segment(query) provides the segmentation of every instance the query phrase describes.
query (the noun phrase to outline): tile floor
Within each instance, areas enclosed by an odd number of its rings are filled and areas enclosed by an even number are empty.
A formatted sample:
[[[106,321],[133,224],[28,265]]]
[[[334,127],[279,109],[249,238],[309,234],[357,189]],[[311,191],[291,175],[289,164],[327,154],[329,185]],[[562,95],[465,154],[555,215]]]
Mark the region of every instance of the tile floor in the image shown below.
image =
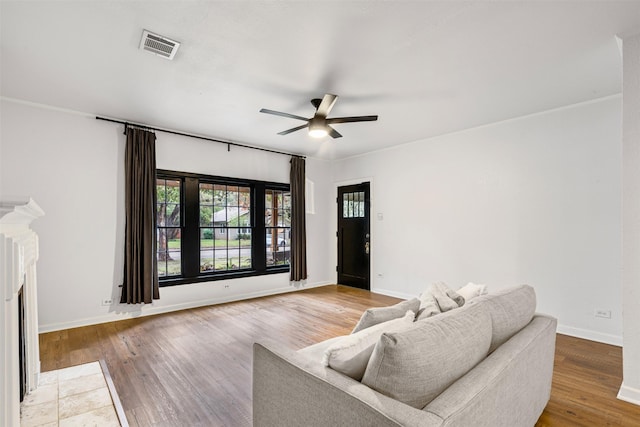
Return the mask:
[[[39,387],[33,392],[25,397],[21,405],[21,427],[70,427],[81,426],[120,427],[120,425],[108,387],[99,362],[98,361],[63,369],[41,373]]]

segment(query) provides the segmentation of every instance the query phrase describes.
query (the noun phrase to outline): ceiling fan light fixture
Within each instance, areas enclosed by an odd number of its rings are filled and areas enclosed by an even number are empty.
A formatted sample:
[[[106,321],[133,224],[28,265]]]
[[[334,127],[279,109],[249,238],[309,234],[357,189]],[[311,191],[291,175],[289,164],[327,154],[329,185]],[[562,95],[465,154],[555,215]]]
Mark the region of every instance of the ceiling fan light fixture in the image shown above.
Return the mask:
[[[309,135],[314,138],[320,138],[324,137],[328,135],[328,131],[326,126],[317,119],[316,118],[312,118],[309,123]]]
[[[327,136],[328,134],[327,130],[323,128],[316,128],[314,129],[310,128],[309,131],[309,135],[314,138],[321,138]]]

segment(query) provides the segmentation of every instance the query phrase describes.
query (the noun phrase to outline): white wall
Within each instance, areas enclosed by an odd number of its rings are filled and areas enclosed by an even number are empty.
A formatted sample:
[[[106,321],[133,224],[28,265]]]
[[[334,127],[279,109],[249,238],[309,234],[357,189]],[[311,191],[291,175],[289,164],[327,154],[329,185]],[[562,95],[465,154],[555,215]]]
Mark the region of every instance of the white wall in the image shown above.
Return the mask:
[[[487,283],[494,290],[525,282],[537,288],[539,310],[558,316],[562,332],[620,345],[622,332],[621,267],[621,99],[616,97],[434,138],[367,155],[331,163],[307,158],[307,175],[315,184],[315,215],[307,215],[310,286],[335,282],[335,183],[368,179],[372,181],[372,290],[402,296],[417,295],[434,281],[442,280],[457,288],[469,281]],[[161,288],[161,299],[146,307],[100,306],[102,298],[118,300],[122,271],[124,138],[121,127],[86,116],[3,100],[1,104],[0,195],[32,196],[47,213],[32,226],[40,234],[39,289],[41,331],[46,331],[139,315],[254,296],[292,289],[286,274]],[[158,168],[288,182],[288,158],[232,147],[231,152],[223,145],[158,133]],[[594,309],[612,310],[612,319],[594,318]]]
[[[619,96],[425,140],[334,163],[334,182],[372,179],[372,290],[399,296],[417,295],[434,282],[442,280],[455,289],[470,281],[488,284],[491,291],[526,282],[536,288],[539,311],[558,316],[561,332],[621,345],[622,321],[621,274],[621,100]],[[595,309],[612,310],[611,320],[593,317]]]
[[[123,126],[97,120],[90,116],[3,100],[1,106],[0,197],[32,196],[47,214],[32,225],[40,237],[39,286],[39,309],[40,331],[48,331],[141,315],[292,290],[287,274],[281,274],[160,288],[161,299],[149,305],[128,306],[117,304],[102,306],[101,301],[107,297],[119,302],[123,265],[122,253],[124,229],[124,141]],[[289,182],[289,157],[233,147],[229,153],[225,145],[166,134],[158,132],[157,137],[157,166],[164,169],[281,182]],[[330,233],[329,210],[326,203],[316,203],[316,213],[308,216],[309,278],[304,286],[313,286],[331,282],[335,279],[330,273],[334,260],[330,259],[326,236]],[[315,182],[316,193],[325,192],[329,182],[330,164],[307,158],[307,176]]]
[[[640,405],[640,242],[640,165],[640,34],[623,38],[623,202],[623,273],[622,277],[624,322],[623,342],[623,383],[617,397],[624,400]]]

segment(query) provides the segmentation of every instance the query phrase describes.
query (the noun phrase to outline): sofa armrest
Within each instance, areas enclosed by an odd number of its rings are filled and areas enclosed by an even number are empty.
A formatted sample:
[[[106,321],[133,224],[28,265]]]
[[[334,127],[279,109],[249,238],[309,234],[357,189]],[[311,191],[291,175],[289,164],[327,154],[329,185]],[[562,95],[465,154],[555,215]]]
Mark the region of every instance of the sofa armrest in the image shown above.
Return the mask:
[[[360,383],[300,354],[272,343],[265,345],[255,343],[253,349],[253,425],[257,427],[266,426],[291,426],[322,427],[330,425],[367,426],[439,426],[443,423],[440,417],[411,407],[381,394]]]
[[[549,401],[554,364],[557,320],[551,316],[536,314],[530,323],[499,347],[483,361],[427,405],[424,409],[440,416],[445,420],[447,426],[530,426],[534,425]]]

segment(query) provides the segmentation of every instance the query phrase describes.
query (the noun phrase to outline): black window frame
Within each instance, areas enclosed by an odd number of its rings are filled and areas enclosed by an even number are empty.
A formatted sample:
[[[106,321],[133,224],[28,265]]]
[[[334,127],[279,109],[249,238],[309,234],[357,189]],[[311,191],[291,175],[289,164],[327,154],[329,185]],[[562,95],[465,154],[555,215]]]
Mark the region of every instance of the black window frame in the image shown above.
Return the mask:
[[[181,224],[181,267],[182,274],[178,276],[159,276],[159,283],[161,287],[193,283],[205,282],[290,272],[289,264],[267,266],[266,230],[265,217],[265,193],[267,189],[290,192],[290,184],[282,183],[192,173],[161,169],[156,169],[156,179],[164,179],[181,180],[181,210],[180,214]],[[245,186],[250,188],[251,246],[252,267],[244,269],[200,272],[200,237],[199,188],[200,182],[237,186]]]

